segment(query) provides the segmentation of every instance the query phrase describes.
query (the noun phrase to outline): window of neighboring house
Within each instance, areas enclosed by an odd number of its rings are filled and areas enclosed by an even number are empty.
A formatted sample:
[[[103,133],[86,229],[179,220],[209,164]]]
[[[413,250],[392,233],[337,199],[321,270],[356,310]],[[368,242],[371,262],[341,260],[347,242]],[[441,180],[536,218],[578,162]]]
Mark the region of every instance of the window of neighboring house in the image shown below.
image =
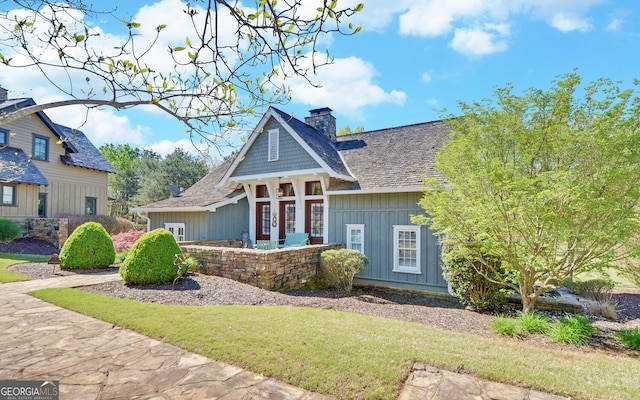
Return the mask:
[[[33,145],[32,158],[37,160],[48,161],[49,140],[47,137],[36,135],[34,133],[33,140]]]
[[[394,258],[393,271],[398,272],[416,274],[420,274],[420,227],[412,225],[395,225],[393,228],[394,237],[393,241],[394,247]]]
[[[268,161],[277,161],[279,158],[279,129],[268,130],[269,147],[268,150]]]
[[[47,207],[47,193],[39,193],[38,200],[38,217],[43,218],[47,217],[47,211],[46,213]]]
[[[364,254],[364,224],[347,224],[347,239],[346,248],[356,250]]]
[[[171,232],[176,240],[177,241],[185,241],[185,234],[186,228],[185,223],[165,223],[164,226],[165,230]]]
[[[1,129],[0,130],[0,145],[4,145],[8,144],[10,135],[8,131]]]
[[[96,215],[97,213],[97,198],[93,197],[87,197],[85,200],[85,214],[88,215]]]
[[[3,184],[2,186],[1,184],[2,201],[2,205],[7,206],[15,206],[16,204],[16,186],[14,185]]]

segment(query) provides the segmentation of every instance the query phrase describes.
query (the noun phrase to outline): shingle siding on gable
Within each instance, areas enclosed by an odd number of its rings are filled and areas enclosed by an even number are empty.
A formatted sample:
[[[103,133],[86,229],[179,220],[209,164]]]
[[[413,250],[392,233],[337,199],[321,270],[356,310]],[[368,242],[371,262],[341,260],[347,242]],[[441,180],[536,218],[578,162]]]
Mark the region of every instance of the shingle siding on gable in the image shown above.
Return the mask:
[[[440,256],[437,239],[426,226],[421,227],[421,274],[393,273],[393,225],[411,225],[410,216],[425,213],[417,204],[422,193],[391,193],[385,194],[331,196],[329,216],[329,242],[334,243],[346,243],[346,224],[364,224],[364,243],[365,253],[370,261],[369,267],[355,276],[355,282],[409,289],[428,289],[435,292],[446,292],[447,284],[442,275]]]
[[[263,130],[258,136],[242,162],[238,166],[231,176],[236,177],[295,170],[320,168],[319,164],[302,148],[298,142],[292,137],[272,118],[265,126]],[[280,145],[278,161],[268,161],[268,148],[269,144],[268,131],[273,129],[279,129],[280,135],[279,139]]]

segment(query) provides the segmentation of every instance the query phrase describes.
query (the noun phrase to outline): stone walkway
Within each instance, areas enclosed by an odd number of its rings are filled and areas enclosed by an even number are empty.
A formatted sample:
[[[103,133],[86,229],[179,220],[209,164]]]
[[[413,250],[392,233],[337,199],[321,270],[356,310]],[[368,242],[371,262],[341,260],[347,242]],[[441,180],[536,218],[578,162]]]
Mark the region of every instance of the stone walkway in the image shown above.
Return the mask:
[[[79,399],[283,399],[318,400],[332,398],[304,390],[251,372],[192,353],[133,332],[50,304],[24,294],[28,291],[52,287],[75,287],[120,279],[118,273],[81,274],[56,278],[4,284],[0,284],[0,380],[56,380],[60,382],[60,400]],[[398,400],[476,399],[509,400],[557,400],[562,398],[427,367],[416,364]]]

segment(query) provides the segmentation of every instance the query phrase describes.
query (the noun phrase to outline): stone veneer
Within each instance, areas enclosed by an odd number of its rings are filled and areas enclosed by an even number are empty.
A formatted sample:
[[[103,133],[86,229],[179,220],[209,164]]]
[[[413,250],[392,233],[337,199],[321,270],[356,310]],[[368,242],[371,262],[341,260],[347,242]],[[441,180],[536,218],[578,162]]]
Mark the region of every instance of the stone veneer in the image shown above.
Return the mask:
[[[46,241],[51,243],[59,249],[61,249],[68,237],[69,233],[68,234],[69,221],[65,218],[29,218],[24,221],[26,228],[28,237]]]
[[[240,248],[218,247],[180,243],[184,254],[193,257],[200,262],[196,272],[228,278],[268,290],[286,290],[322,287],[324,280],[320,272],[320,254],[325,250],[343,248],[343,244],[317,245],[294,247],[283,249],[263,250]]]

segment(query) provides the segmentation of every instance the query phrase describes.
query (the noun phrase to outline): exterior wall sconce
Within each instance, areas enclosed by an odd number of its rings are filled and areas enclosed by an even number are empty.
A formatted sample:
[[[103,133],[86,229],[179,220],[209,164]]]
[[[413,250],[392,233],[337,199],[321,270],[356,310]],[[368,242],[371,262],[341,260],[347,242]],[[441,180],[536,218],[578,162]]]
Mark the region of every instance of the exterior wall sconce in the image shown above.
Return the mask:
[[[277,218],[277,214],[275,211],[272,215],[272,227],[277,227],[278,223]]]

